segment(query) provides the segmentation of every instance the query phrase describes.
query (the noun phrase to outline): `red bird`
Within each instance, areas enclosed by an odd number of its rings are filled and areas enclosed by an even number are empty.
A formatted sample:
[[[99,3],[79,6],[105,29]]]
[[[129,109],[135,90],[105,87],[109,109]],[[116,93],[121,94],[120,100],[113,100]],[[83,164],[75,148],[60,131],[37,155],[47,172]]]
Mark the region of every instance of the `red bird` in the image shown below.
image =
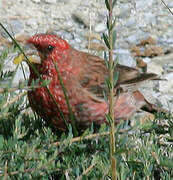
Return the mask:
[[[31,108],[40,116],[50,122],[55,127],[62,130],[66,130],[66,125],[58,108],[62,111],[67,123],[71,123],[68,106],[62,88],[58,74],[59,71],[68,96],[70,106],[75,117],[75,120],[78,127],[85,127],[89,125],[93,122],[98,125],[106,122],[105,115],[108,111],[108,105],[103,96],[103,91],[107,91],[105,83],[105,79],[108,75],[107,68],[104,60],[100,57],[73,49],[67,42],[56,35],[50,34],[38,34],[31,37],[27,40],[27,44],[33,44],[39,55],[41,61],[35,61],[34,66],[39,73],[41,78],[44,80],[49,80],[48,89],[44,87],[39,87],[28,92],[28,97]],[[115,71],[119,71],[119,76],[117,84],[115,88],[116,92],[121,92],[114,97],[115,107],[114,105],[115,119],[115,123],[118,123],[122,119],[127,119],[141,108],[147,108],[151,110],[155,107],[146,101],[143,95],[134,87],[142,82],[149,79],[153,79],[157,78],[157,74],[141,74],[137,69],[117,64]],[[34,70],[30,66],[30,71],[29,86],[32,81],[38,79],[38,77]],[[55,101],[53,101],[49,93],[50,92],[53,96]],[[58,69],[56,71],[55,64],[57,65]],[[126,87],[125,90],[121,87]],[[41,79],[39,82],[41,86]]]

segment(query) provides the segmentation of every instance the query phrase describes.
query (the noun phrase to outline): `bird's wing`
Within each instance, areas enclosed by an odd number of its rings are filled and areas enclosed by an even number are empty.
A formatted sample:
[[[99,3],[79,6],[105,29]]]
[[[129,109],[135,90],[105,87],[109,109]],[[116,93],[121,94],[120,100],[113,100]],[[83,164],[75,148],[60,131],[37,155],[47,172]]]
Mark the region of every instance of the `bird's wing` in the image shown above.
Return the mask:
[[[107,87],[105,81],[105,80],[108,76],[108,71],[106,65],[105,60],[97,56],[89,54],[90,53],[83,53],[82,56],[82,67],[78,77],[79,79],[80,85],[91,93],[93,93],[98,97],[103,97],[103,91],[107,93]],[[138,69],[129,67],[123,65],[117,64],[115,69],[115,73],[117,70],[118,74],[118,80],[115,88],[120,88],[124,90],[132,89],[136,90],[141,83],[147,81],[145,80],[156,79],[158,75],[151,73],[140,73]]]

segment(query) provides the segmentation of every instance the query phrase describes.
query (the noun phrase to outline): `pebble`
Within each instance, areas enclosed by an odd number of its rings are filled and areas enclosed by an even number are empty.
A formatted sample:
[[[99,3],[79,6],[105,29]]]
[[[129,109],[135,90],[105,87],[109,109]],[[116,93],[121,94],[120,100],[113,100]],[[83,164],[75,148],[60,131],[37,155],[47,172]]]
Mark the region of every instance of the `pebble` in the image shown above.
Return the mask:
[[[157,97],[161,103],[164,108],[168,109],[171,113],[173,116],[173,101],[172,103],[173,96],[169,94],[163,94]]]
[[[45,0],[45,3],[52,4],[56,3],[56,0]]]
[[[145,9],[150,10],[147,8],[151,8],[153,3],[153,0],[144,0],[146,1],[142,0],[137,0],[136,2],[135,0],[136,8],[136,9],[141,11],[142,10],[147,10]]]
[[[168,5],[169,8],[173,8],[173,2],[170,2]]]
[[[163,79],[167,79],[166,80],[160,81],[159,86],[159,91],[165,94],[172,94],[173,96],[173,73],[168,73],[170,74],[164,74],[166,75],[162,76]]]
[[[68,29],[73,27],[74,25],[75,24],[71,21],[70,20],[66,21],[64,25],[66,29],[67,28]]]
[[[136,62],[132,57],[130,52],[128,51],[130,50],[124,49],[118,49],[114,51],[115,56],[115,60],[117,56],[118,60],[118,62],[123,65],[125,65],[131,67],[136,67]]]
[[[106,31],[106,26],[105,22],[103,22],[98,24],[97,24],[94,29],[95,32],[98,33],[102,33]]]
[[[147,63],[151,62],[151,58],[147,57],[146,57],[142,59],[144,60],[143,61]]]
[[[133,34],[127,37],[125,40],[126,41],[130,44],[136,44],[136,41],[137,43],[140,38],[140,34],[134,33],[136,34]]]
[[[161,65],[156,62],[150,61],[151,62],[147,63],[147,72],[150,73],[154,73],[160,76],[161,76],[164,71],[162,65]]]
[[[12,22],[11,20],[9,24],[7,24],[3,23],[4,27],[7,28],[10,33],[16,35],[23,32],[24,31],[24,27],[21,21],[17,20],[12,20]],[[1,28],[0,29],[0,35],[7,38],[9,37],[7,33]]]
[[[118,14],[117,15],[118,18],[125,18],[129,17],[131,13],[131,9],[128,4],[126,5],[122,5],[124,6],[120,7],[120,10]]]
[[[42,1],[38,0],[32,0],[32,2],[36,3],[40,3]]]
[[[26,25],[32,27],[33,29],[37,29],[38,25],[35,19],[28,19],[26,23]]]

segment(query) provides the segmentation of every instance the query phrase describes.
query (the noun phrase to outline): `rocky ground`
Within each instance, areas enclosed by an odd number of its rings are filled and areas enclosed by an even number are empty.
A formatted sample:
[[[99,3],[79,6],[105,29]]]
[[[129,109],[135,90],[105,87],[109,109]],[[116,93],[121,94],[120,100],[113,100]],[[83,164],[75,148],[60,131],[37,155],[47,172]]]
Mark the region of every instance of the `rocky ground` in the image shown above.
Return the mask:
[[[173,107],[173,27],[173,16],[163,4],[160,0],[126,0],[128,1],[117,0],[117,4],[114,10],[114,14],[117,18],[116,24],[117,38],[114,54],[118,55],[120,63],[130,66],[136,66],[136,61],[140,60],[140,67],[147,66],[148,71],[156,73],[168,81],[162,81],[151,83],[141,89],[147,94],[147,97],[156,103],[160,103],[172,111]],[[91,49],[98,50],[104,50],[105,48],[101,39],[102,33],[106,31],[106,8],[103,0],[90,0],[86,1],[78,0],[29,0],[31,1],[19,0],[16,1],[12,0],[0,0],[0,22],[13,34],[20,39],[22,37],[28,35],[32,35],[36,33],[55,32],[59,35],[64,38],[74,47],[81,50],[87,51],[89,34],[93,39],[91,45]],[[7,42],[8,36],[0,27],[0,51]],[[14,69],[15,67],[12,62],[13,55],[8,58],[5,69]],[[172,11],[173,9],[173,0],[165,0],[165,2]],[[15,84],[22,76],[20,70],[14,80]],[[152,40],[147,43],[142,43],[144,39],[148,39]],[[153,90],[151,93],[151,87]]]

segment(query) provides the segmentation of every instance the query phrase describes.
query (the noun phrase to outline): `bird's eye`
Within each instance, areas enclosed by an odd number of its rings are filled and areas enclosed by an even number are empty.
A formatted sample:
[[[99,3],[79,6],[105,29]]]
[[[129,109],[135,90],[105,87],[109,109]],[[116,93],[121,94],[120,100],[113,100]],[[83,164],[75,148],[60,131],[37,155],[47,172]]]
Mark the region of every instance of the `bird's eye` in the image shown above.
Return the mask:
[[[47,49],[49,50],[47,51],[52,51],[54,47],[50,45],[48,45]]]

